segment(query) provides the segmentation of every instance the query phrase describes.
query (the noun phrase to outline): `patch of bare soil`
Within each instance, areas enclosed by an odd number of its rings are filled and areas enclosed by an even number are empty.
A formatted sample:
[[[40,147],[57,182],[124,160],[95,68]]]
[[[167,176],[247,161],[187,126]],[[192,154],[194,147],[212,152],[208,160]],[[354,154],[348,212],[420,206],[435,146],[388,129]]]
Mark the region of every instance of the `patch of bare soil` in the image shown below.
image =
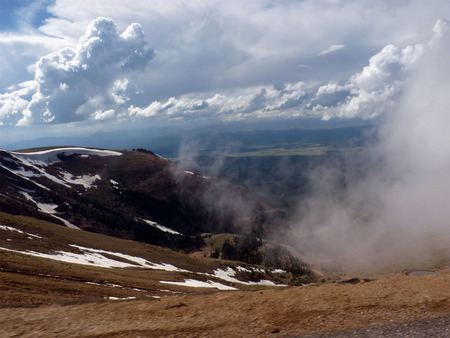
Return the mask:
[[[45,305],[33,308],[25,307],[0,309],[0,331],[4,336],[39,337],[57,336],[62,337],[153,337],[157,336],[182,337],[206,336],[211,337],[231,337],[238,336],[255,337],[275,335],[288,336],[349,329],[359,327],[405,322],[415,320],[441,317],[450,314],[450,273],[445,273],[412,277],[401,274],[368,282],[338,283],[256,291],[219,292],[211,294],[184,296],[170,296],[159,299],[145,300],[97,302],[68,305]]]

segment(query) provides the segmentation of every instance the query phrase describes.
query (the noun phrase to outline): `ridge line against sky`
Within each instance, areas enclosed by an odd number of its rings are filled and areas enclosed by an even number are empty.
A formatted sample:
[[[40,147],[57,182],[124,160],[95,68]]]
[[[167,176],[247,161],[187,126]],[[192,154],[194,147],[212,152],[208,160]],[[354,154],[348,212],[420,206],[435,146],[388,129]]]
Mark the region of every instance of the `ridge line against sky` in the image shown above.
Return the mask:
[[[5,1],[0,2],[0,124],[4,135],[16,134],[26,130],[25,125],[44,130],[48,124],[64,129],[80,125],[99,129],[113,125],[135,123],[151,125],[162,121],[232,121],[274,118],[354,118],[373,119],[392,110],[408,79],[420,64],[421,58],[431,43],[448,43],[448,23],[444,16],[450,17],[450,3],[446,1],[347,1],[343,0],[225,1],[203,0],[135,1],[126,4],[117,0],[71,1],[65,0]]]

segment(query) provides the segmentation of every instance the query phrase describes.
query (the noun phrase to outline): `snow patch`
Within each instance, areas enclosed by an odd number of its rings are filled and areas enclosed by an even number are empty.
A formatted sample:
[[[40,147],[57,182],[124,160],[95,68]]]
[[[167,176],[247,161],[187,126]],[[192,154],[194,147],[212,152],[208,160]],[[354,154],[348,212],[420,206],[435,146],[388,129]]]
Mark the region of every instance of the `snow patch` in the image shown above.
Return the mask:
[[[104,297],[109,300],[114,300],[118,301],[123,300],[132,300],[137,298],[133,296],[121,298],[119,297],[110,296],[108,297]]]
[[[236,274],[236,270],[230,267],[229,266],[226,270],[220,269],[218,269],[214,270],[214,274],[210,276],[212,276],[229,282],[247,285],[253,285],[274,286],[287,286],[283,284],[276,284],[269,280],[261,280],[257,282],[247,282],[241,281],[234,277]],[[243,269],[248,270],[242,267],[240,268]],[[255,268],[255,270],[261,270],[259,269]]]
[[[38,235],[33,234],[26,232],[23,231],[19,229],[17,229],[13,227],[2,225],[0,225],[0,229],[3,230],[9,231],[16,232],[27,235],[29,239],[36,238],[41,239],[44,238]]]
[[[10,171],[16,175],[29,180],[29,178],[34,177],[44,177],[58,184],[60,184],[68,188],[72,188],[64,181],[59,178],[49,174],[41,167],[37,165],[30,162],[31,163],[23,163],[23,160],[22,163],[29,167],[33,169],[34,170],[26,170],[22,166],[20,170],[14,170],[16,171],[10,170]],[[49,190],[48,188],[45,189]]]
[[[31,195],[24,191],[20,191],[21,194],[28,200],[36,204],[36,205],[40,211],[46,213],[59,220],[63,222],[67,227],[80,230],[80,228],[64,219],[54,214],[57,212],[55,210],[58,206],[55,204],[50,204],[40,203],[34,200]]]
[[[186,279],[184,280],[186,281],[182,282],[160,281],[160,283],[176,285],[190,287],[215,288],[221,290],[237,290],[239,289],[229,286],[209,280],[207,282],[195,280],[193,279]]]
[[[23,178],[44,177],[54,182],[62,185],[68,188],[72,188],[69,184],[83,185],[84,188],[87,189],[91,188],[94,182],[102,178],[97,174],[93,176],[87,175],[78,176],[74,176],[66,171],[60,171],[59,173],[60,177],[48,174],[44,169],[38,166],[33,164],[29,164],[28,167],[34,170],[26,170],[23,166],[19,169],[11,172]]]
[[[1,167],[6,170],[13,174],[22,178],[34,184],[39,187],[44,189],[48,191],[50,191],[50,189],[38,183],[31,180],[25,175],[23,175],[23,169],[18,171],[14,171],[8,168],[3,165],[0,165],[0,167]],[[35,175],[33,172],[33,177],[35,177]]]
[[[78,176],[74,176],[71,174],[67,172],[63,172],[64,181],[70,184],[83,185],[83,186],[86,190],[92,187],[93,187],[94,182],[98,180],[101,180],[101,177],[97,174],[93,176],[86,175]]]
[[[178,235],[182,235],[181,233],[164,226],[161,225],[156,222],[144,219],[141,219],[141,220],[150,225],[157,228],[162,231],[164,232],[173,234]]]
[[[236,269],[241,272],[245,272],[250,273],[253,271],[244,267],[238,266],[237,265]]]
[[[27,178],[34,177],[39,177],[40,175],[40,174],[33,171],[26,170],[24,167],[20,167],[19,169],[14,171],[15,174],[24,177],[29,177]]]
[[[31,152],[27,153],[17,152],[10,152],[10,154],[21,161],[27,165],[38,165],[45,166],[57,162],[61,162],[57,155],[72,156],[70,155],[93,156],[120,156],[123,154],[115,151],[95,149],[91,149],[79,147],[70,147],[68,148],[58,148],[42,151]]]
[[[99,249],[88,248],[76,245],[70,245],[73,247],[86,252],[86,254],[91,254],[89,253],[97,254],[109,261],[113,261],[113,263],[126,264],[122,267],[137,267],[135,266],[146,268],[169,271],[190,272],[190,271],[178,268],[170,264],[164,263],[160,264],[151,262],[143,258],[115,252],[107,251]],[[101,254],[105,254],[119,257],[128,261],[133,262],[133,264],[123,262],[119,262],[105,257]],[[106,263],[105,267],[115,267],[113,266],[109,266]]]
[[[69,184],[83,185],[85,189],[89,189],[96,180],[100,180],[102,178],[98,175],[90,176],[91,175],[74,176],[69,173],[63,171],[59,172],[58,177],[50,174],[46,172],[46,167],[57,162],[62,162],[58,156],[64,156],[79,155],[83,157],[88,157],[93,155],[98,156],[119,156],[123,153],[106,150],[91,149],[74,147],[75,148],[60,148],[43,151],[28,153],[10,152],[19,169],[15,170],[9,169],[2,165],[6,169],[18,176],[27,179],[34,177],[43,177],[68,188],[72,188]],[[41,187],[44,187],[37,183],[33,182]],[[10,158],[9,162],[14,162]],[[46,186],[45,189],[49,190]]]
[[[57,211],[54,210],[58,207],[56,204],[54,204],[36,203],[40,211],[45,212],[43,213],[53,214]]]
[[[4,250],[21,253],[37,257],[45,258],[70,263],[106,268],[125,268],[130,267],[147,268],[157,270],[185,272],[191,273],[191,271],[178,268],[170,264],[163,263],[161,264],[150,262],[143,258],[120,253],[103,250],[84,247],[76,245],[69,245],[72,247],[82,251],[82,253],[78,253],[63,251],[57,251],[53,254],[49,254],[32,251],[19,251],[0,247],[1,250]],[[121,260],[112,259],[115,256]],[[125,263],[123,260],[129,261]]]
[[[65,225],[70,228],[74,229],[81,230],[79,227],[69,222],[61,217],[57,216],[52,214],[51,216],[63,222],[64,224]]]

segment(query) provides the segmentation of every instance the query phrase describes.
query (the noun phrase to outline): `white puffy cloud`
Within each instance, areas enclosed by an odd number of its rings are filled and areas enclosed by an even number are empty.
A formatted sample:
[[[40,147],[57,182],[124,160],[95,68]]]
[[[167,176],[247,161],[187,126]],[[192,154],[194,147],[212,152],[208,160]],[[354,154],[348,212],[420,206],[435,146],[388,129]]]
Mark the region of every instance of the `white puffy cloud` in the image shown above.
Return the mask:
[[[368,65],[342,83],[332,82],[318,86],[314,83],[297,82],[284,84],[283,86],[257,86],[240,89],[237,96],[237,91],[207,96],[200,94],[183,95],[177,98],[173,97],[166,101],[155,101],[143,108],[131,107],[129,116],[165,116],[169,118],[186,118],[212,116],[225,120],[237,120],[249,118],[278,117],[300,117],[313,116],[320,117],[326,120],[332,118],[361,118],[368,119],[377,117],[392,110],[408,79],[413,72],[429,44],[421,44],[409,45],[403,48],[390,44],[386,46],[379,52],[370,58]],[[445,31],[445,20],[439,20],[435,26],[433,35],[430,41],[434,41],[438,35]]]
[[[283,115],[286,117],[292,114],[292,109],[295,109],[302,104],[302,99],[305,94],[305,85],[302,81],[295,83],[289,83],[280,88],[276,88],[273,86],[263,86],[244,88],[224,93],[207,95],[184,95],[177,98],[172,97],[166,101],[154,101],[150,105],[143,107],[139,107],[131,106],[128,110],[128,117],[155,117],[171,119],[214,118],[225,120],[236,120],[269,117],[274,117]]]
[[[46,21],[40,30],[49,35],[61,37],[67,40],[78,38],[82,33],[79,27],[85,27],[91,20],[100,15],[112,18],[122,30],[131,22],[140,22],[145,32],[151,33],[151,45],[158,52],[151,68],[135,80],[147,93],[148,102],[134,102],[139,106],[195,92],[216,91],[241,87],[249,87],[275,83],[294,83],[300,81],[340,81],[359,70],[373,53],[389,43],[400,46],[426,40],[430,28],[438,16],[450,14],[450,3],[444,0],[436,0],[434,6],[415,0],[407,2],[377,1],[319,1],[315,0],[293,1],[281,1],[257,0],[239,1],[201,0],[189,2],[181,0],[136,0],[128,3],[118,0],[57,0],[48,10],[56,17]],[[317,61],[317,55],[331,46],[346,45],[337,53],[331,53]],[[303,64],[310,68],[300,68]]]
[[[328,83],[330,84],[323,85],[319,87],[316,94],[319,96],[329,94],[333,94],[337,92],[345,91],[349,89],[349,86],[342,86],[336,83]]]
[[[107,120],[112,119],[115,115],[115,110],[113,109],[112,109],[105,111],[101,111],[99,110],[94,113],[94,120]]]
[[[318,115],[322,114],[322,118],[326,120],[334,117],[345,118],[359,117],[369,119],[393,111],[398,103],[398,99],[408,82],[409,78],[420,68],[423,55],[436,48],[436,45],[445,45],[450,33],[450,24],[448,20],[440,17],[436,22],[433,28],[431,38],[428,43],[411,45],[401,48],[391,44],[386,46],[369,60],[369,65],[364,67],[362,71],[350,77],[344,86],[332,83],[320,87],[316,94],[318,99],[325,94],[335,94],[342,93],[346,96],[344,100],[337,101],[327,107],[317,104],[314,108]],[[442,58],[436,62],[443,63]]]
[[[350,118],[356,117],[369,118],[374,118],[393,109],[397,98],[401,91],[405,83],[424,51],[424,45],[420,44],[400,48],[389,44],[369,60],[369,65],[364,67],[362,71],[351,77],[344,86],[339,86],[335,84],[330,84],[320,87],[317,93],[318,96],[335,93],[349,91],[347,98],[344,102],[339,102],[339,106],[328,109],[318,110],[323,112],[323,118],[328,119],[333,117]]]
[[[118,0],[54,0],[46,9],[52,14],[37,28],[0,34],[0,85],[10,86],[9,80],[17,77],[19,83],[31,78],[29,72],[33,72],[37,86],[33,97],[23,96],[0,103],[3,111],[15,111],[0,117],[4,124],[62,123],[100,119],[103,113],[114,109],[114,114],[104,115],[111,119],[170,119],[217,118],[226,120],[271,117],[319,116],[325,118],[374,117],[390,110],[426,45],[420,43],[429,40],[430,29],[439,15],[450,15],[450,2],[437,0],[434,6],[415,0],[393,4],[389,1],[318,1],[314,0],[273,2],[264,0],[235,1],[203,0],[192,2],[177,0],[134,1],[128,3]],[[145,47],[146,39],[156,51],[151,67],[145,67],[154,54]],[[445,28],[441,23],[435,26],[435,36]],[[112,18],[92,22],[100,15]],[[18,96],[8,91],[7,97]],[[27,108],[21,111],[26,100]],[[144,32],[151,34],[146,38]]]
[[[0,125],[5,125],[12,124],[16,121],[22,117],[22,113],[26,108],[28,104],[28,100],[24,99],[27,97],[30,97],[32,92],[36,91],[36,83],[33,81],[29,81],[20,84],[16,86],[12,86],[8,89],[11,91],[0,95]]]
[[[103,18],[98,18],[91,23],[75,48],[64,48],[41,58],[36,64],[35,77],[37,88],[23,113],[23,118],[18,121],[19,126],[35,123],[62,123],[86,120],[90,118],[103,119],[111,114],[97,115],[96,110],[108,111],[119,106],[127,101],[126,92],[128,81],[125,76],[130,72],[144,69],[154,54],[152,49],[146,49],[145,36],[139,24],[133,23],[119,36],[116,25],[111,19]]]
[[[261,118],[318,116],[327,119],[335,117],[344,118],[374,118],[392,109],[406,81],[428,46],[445,32],[445,20],[440,20],[436,23],[433,36],[429,44],[417,44],[402,48],[389,44],[378,53],[371,57],[367,66],[341,83],[333,82],[321,85],[311,82],[298,81],[275,85],[262,85],[223,89],[215,92],[207,91],[193,92],[145,103],[146,91],[139,91],[128,77],[133,70],[144,70],[154,51],[145,49],[144,33],[138,24],[132,24],[119,36],[115,23],[111,19],[99,18],[91,23],[75,48],[65,48],[41,58],[36,65],[34,84],[36,89],[23,110],[27,99],[14,92],[7,95],[0,103],[3,112],[0,116],[10,121],[15,119],[18,124],[49,123],[62,123],[89,120],[101,121],[114,119],[125,120],[135,120],[147,118],[163,119],[205,119],[236,120]]]

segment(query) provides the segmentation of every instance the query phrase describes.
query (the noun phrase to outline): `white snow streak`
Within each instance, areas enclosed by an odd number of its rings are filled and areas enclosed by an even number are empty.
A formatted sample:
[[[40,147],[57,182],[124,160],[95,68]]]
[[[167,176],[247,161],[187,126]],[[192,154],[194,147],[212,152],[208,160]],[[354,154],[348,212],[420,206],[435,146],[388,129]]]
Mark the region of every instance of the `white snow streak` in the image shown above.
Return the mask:
[[[196,280],[192,279],[186,279],[184,280],[186,281],[182,282],[160,281],[160,283],[176,285],[190,287],[195,287],[212,288],[216,288],[220,290],[237,290],[239,289],[229,286],[209,280],[206,282]]]
[[[82,230],[79,227],[75,225],[60,217],[53,214],[51,214],[51,216],[61,221],[68,227],[73,229]]]
[[[38,183],[31,180],[25,175],[22,173],[24,173],[23,168],[19,171],[14,171],[5,166],[0,164],[1,167],[13,174],[19,176],[28,181],[34,184],[39,187],[49,191],[50,189]],[[30,172],[34,175],[31,177],[34,177],[36,173]]]
[[[156,222],[144,219],[141,219],[141,220],[150,225],[157,228],[162,231],[165,232],[177,235],[182,235],[181,233],[164,226],[161,225]]]
[[[86,190],[92,187],[95,181],[100,180],[101,180],[101,177],[97,174],[93,176],[86,175],[78,176],[74,176],[71,174],[67,172],[62,172],[64,179],[64,181],[70,184],[83,185],[83,186]]]
[[[101,179],[100,175],[89,176],[91,175],[74,176],[67,172],[60,170],[56,176],[50,174],[46,171],[46,167],[56,162],[62,161],[57,157],[61,155],[67,156],[78,155],[84,158],[92,155],[99,156],[118,156],[123,155],[119,152],[106,150],[91,149],[74,147],[75,148],[60,148],[29,153],[9,152],[9,153],[15,160],[8,159],[8,161],[12,162],[16,161],[16,164],[20,167],[16,170],[12,170],[2,165],[1,166],[16,175],[28,180],[33,177],[44,177],[58,184],[60,184],[68,188],[71,188],[70,184],[75,185],[82,185],[86,190],[93,186],[94,182]],[[34,182],[36,184],[48,190],[49,189]]]
[[[24,191],[20,191],[21,194],[28,200],[36,204],[36,205],[40,211],[48,214],[54,218],[55,218],[63,222],[67,227],[80,230],[80,228],[64,219],[54,214],[57,212],[55,210],[58,206],[55,204],[47,204],[38,202],[33,199],[31,195]]]
[[[42,237],[38,235],[33,234],[26,232],[23,231],[19,229],[17,229],[13,227],[2,225],[0,225],[0,229],[3,230],[16,232],[27,235],[28,236],[34,238],[42,239],[44,237]]]
[[[53,254],[49,254],[32,251],[19,251],[0,247],[0,249],[29,255],[37,257],[45,258],[70,263],[107,268],[125,268],[130,267],[147,268],[157,270],[184,272],[191,272],[191,271],[180,269],[170,264],[163,263],[159,264],[148,261],[144,258],[128,255],[121,253],[107,251],[98,249],[88,248],[76,245],[70,245],[73,247],[79,249],[83,253],[78,253],[63,251],[57,251]],[[112,259],[115,256],[121,260]],[[122,261],[124,260],[129,262]]]
[[[105,298],[109,300],[114,300],[118,301],[123,300],[132,300],[137,298],[133,296],[121,298],[119,297],[110,296]]]
[[[218,269],[214,270],[214,274],[210,276],[212,276],[229,282],[242,284],[247,285],[254,285],[275,286],[285,286],[287,285],[281,284],[276,284],[269,280],[261,280],[257,282],[247,282],[241,281],[234,277],[236,275],[236,271],[233,268],[229,267],[225,270],[221,269]]]
[[[44,166],[60,161],[58,155],[62,154],[66,156],[75,155],[85,155],[89,156],[93,155],[100,156],[121,156],[122,153],[114,151],[107,150],[91,149],[79,147],[72,147],[68,148],[57,148],[43,151],[39,151],[27,153],[17,152],[10,152],[11,155],[20,160],[27,165],[32,165],[36,164]]]

